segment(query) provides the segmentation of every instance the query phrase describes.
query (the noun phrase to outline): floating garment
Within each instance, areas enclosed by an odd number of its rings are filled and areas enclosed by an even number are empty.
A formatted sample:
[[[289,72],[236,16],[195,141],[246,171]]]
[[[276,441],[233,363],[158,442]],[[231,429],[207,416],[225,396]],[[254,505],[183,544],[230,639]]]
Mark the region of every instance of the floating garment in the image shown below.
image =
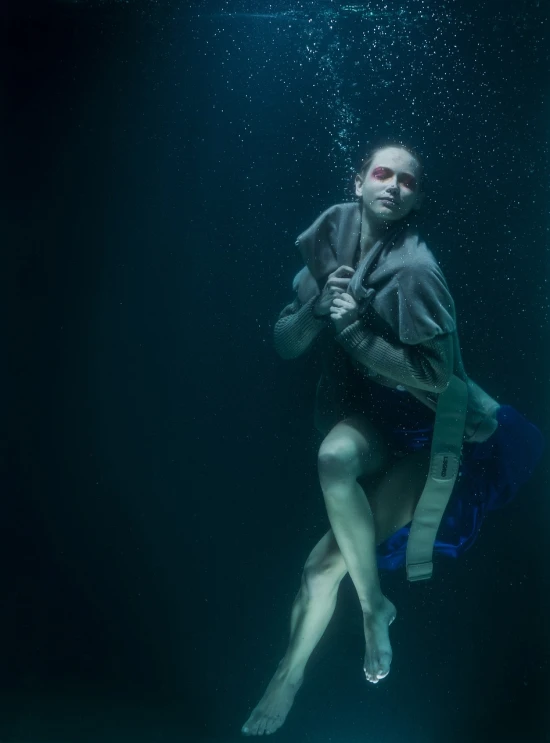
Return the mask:
[[[479,533],[484,518],[491,511],[502,507],[512,500],[520,488],[531,476],[542,454],[543,440],[540,431],[513,408],[503,404],[497,412],[498,428],[486,442],[464,445],[460,474],[440,526],[434,550],[435,555],[441,554],[456,558],[473,545]],[[404,567],[410,523],[383,542],[377,549],[378,566],[382,569],[395,570]]]

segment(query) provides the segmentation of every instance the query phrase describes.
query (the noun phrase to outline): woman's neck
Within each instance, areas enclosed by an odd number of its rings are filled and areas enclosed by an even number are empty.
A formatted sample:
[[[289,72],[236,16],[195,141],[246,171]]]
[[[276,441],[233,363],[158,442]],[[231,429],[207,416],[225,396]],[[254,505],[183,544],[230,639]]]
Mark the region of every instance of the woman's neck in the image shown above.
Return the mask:
[[[360,257],[361,261],[368,252],[383,235],[387,231],[388,225],[384,223],[376,222],[368,217],[363,206],[361,217]]]

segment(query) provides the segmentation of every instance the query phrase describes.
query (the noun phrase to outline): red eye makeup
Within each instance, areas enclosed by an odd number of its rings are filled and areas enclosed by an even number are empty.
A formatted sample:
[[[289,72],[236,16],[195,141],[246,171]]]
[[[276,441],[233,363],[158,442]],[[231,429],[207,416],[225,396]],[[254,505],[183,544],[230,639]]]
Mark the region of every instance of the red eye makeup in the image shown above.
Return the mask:
[[[371,176],[378,180],[384,180],[391,177],[392,172],[389,168],[381,167],[377,167],[372,171]]]
[[[371,174],[371,177],[377,180],[386,180],[392,177],[394,172],[391,168],[380,166],[374,169]],[[398,179],[401,184],[410,190],[414,190],[417,184],[416,179],[412,175],[404,173],[400,175]]]
[[[416,187],[416,180],[413,176],[409,175],[403,175],[400,180],[403,185],[410,190],[414,190]]]

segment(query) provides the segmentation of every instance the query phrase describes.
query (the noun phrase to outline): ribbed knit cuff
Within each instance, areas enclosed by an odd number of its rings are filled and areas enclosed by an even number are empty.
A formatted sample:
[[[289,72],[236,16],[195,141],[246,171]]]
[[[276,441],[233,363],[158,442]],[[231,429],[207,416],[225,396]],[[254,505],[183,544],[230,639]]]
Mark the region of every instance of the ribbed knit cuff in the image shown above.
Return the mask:
[[[360,320],[356,320],[356,321],[343,330],[343,331],[336,335],[336,339],[342,346],[348,350],[353,350],[364,340],[368,334],[368,331],[365,327],[364,323]]]
[[[281,318],[277,323],[274,330],[274,339],[277,352],[284,358],[293,358],[299,356],[306,351],[313,341],[326,326],[328,321],[325,317],[317,318],[313,315],[313,305],[316,298],[312,298],[295,313]]]
[[[316,316],[313,310],[317,297],[313,297],[304,304],[297,314],[300,319],[299,324],[301,331],[308,334],[311,333],[315,335],[327,325],[330,315]]]

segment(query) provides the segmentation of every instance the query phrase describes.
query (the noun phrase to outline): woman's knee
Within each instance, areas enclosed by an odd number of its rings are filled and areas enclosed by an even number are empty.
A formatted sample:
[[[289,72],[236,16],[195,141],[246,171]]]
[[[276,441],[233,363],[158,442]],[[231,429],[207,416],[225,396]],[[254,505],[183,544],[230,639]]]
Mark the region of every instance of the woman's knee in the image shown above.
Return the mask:
[[[347,419],[334,427],[321,444],[318,456],[318,464],[321,483],[355,479],[365,475],[373,475],[384,467],[388,458],[388,448],[381,434],[369,421],[361,419]]]
[[[322,443],[318,455],[318,466],[321,477],[327,477],[333,479],[338,479],[357,478],[361,473],[361,458],[360,453],[355,441],[350,438],[343,435],[339,436],[329,436]]]

